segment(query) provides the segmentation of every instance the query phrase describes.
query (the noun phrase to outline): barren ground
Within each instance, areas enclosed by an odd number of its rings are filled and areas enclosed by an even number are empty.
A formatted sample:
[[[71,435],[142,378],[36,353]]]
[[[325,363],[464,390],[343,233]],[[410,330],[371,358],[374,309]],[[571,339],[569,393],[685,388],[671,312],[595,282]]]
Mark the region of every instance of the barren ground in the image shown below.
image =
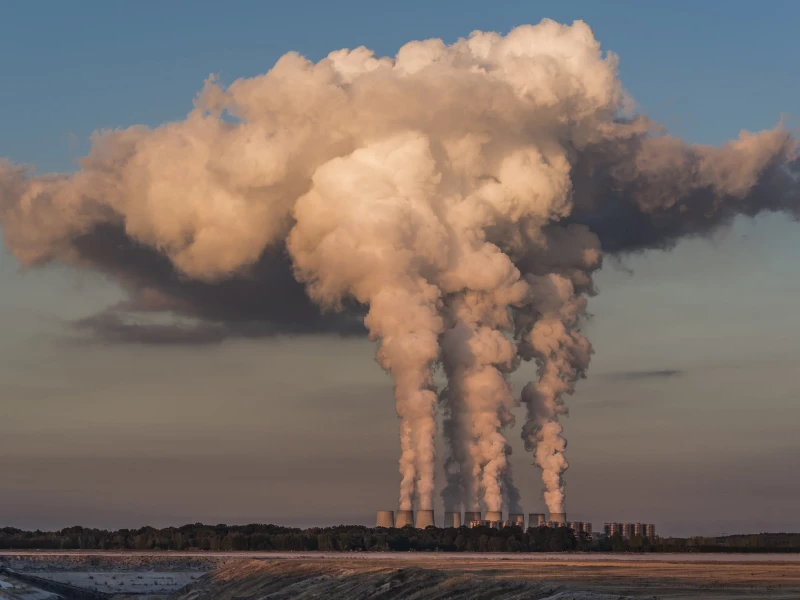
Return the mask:
[[[247,600],[388,599],[398,600],[491,599],[519,600],[524,599],[579,600],[619,598],[702,599],[713,600],[772,598],[777,600],[800,599],[800,555],[686,555],[633,555],[476,555],[408,553],[396,554],[266,554],[226,554],[202,555],[182,553],[24,553],[0,552],[0,565],[76,583],[86,580],[111,584],[126,581],[121,587],[129,593],[135,591],[127,585],[150,583],[151,594],[171,591],[174,600]],[[196,581],[178,592],[174,585],[192,580]]]
[[[772,563],[700,562],[600,560],[511,560],[493,561],[451,558],[447,561],[431,561],[423,557],[405,560],[400,563],[343,558],[249,561],[213,572],[195,586],[195,590],[175,595],[182,600],[224,600],[243,597],[294,598],[407,598],[411,599],[468,598],[592,598],[594,593],[607,594],[612,598],[626,597],[672,599],[701,598],[711,600],[757,598],[800,599],[800,563],[780,562]],[[268,592],[274,595],[259,596]]]

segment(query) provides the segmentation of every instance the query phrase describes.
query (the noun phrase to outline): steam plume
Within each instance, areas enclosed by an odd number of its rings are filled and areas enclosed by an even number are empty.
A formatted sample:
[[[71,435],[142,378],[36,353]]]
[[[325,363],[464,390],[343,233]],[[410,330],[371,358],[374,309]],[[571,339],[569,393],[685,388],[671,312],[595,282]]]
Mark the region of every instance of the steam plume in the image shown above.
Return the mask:
[[[798,170],[795,140],[781,125],[716,147],[692,145],[668,135],[643,115],[634,116],[617,76],[617,56],[603,53],[590,28],[580,21],[566,27],[549,20],[501,34],[478,32],[449,46],[438,40],[409,42],[392,58],[377,58],[366,48],[336,51],[317,63],[288,52],[265,74],[235,81],[227,88],[211,76],[185,119],[155,128],[138,127],[98,133],[78,173],[37,176],[30,168],[0,160],[0,218],[5,246],[26,266],[56,262],[100,271],[117,279],[131,298],[81,324],[112,339],[206,343],[230,336],[367,331],[378,343],[377,360],[394,378],[401,444],[401,508],[432,508],[436,393],[431,372],[441,362],[449,380],[442,398],[449,449],[446,502],[495,509],[517,500],[509,468],[507,435],[516,401],[506,378],[522,359],[536,361],[539,377],[521,392],[527,415],[521,434],[543,472],[548,506],[556,513],[564,506],[565,441],[559,417],[567,412],[564,402],[588,367],[592,347],[579,330],[595,272],[606,254],[669,248],[683,237],[707,234],[738,216],[777,210],[798,215]],[[162,311],[177,317],[178,333],[137,326],[136,317]]]

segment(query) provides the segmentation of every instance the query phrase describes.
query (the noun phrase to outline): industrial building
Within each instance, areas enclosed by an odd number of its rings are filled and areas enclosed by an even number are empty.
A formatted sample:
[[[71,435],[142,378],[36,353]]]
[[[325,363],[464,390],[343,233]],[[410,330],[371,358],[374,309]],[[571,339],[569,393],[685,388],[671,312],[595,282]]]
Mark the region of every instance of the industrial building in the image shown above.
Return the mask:
[[[414,515],[413,510],[399,510],[397,513],[397,519],[396,517],[395,527],[400,528],[407,526],[414,526]]]
[[[508,519],[512,525],[521,527],[524,529],[525,522],[523,513],[509,513]]]
[[[644,538],[655,539],[655,528],[654,524],[633,523],[624,523],[606,522],[604,529],[605,535],[611,537],[615,535],[619,535],[624,539],[630,539],[634,536],[640,536]]]
[[[446,511],[445,514],[444,528],[457,528],[462,526],[461,514],[460,511]]]
[[[529,513],[528,527],[536,527],[543,526],[546,521],[546,515],[542,513]]]
[[[415,527],[418,529],[424,529],[427,527],[435,525],[434,516],[434,510],[418,510],[416,518]]]
[[[568,527],[577,533],[582,533],[591,536],[592,534],[592,524],[589,522],[569,522]]]
[[[394,527],[394,512],[389,510],[381,510],[377,512],[376,527],[390,528]]]
[[[523,513],[512,513],[504,520],[500,511],[487,511],[484,517],[480,511],[465,511],[463,517],[460,511],[446,511],[443,526],[451,528],[465,527],[489,527],[497,529],[509,527],[518,527],[525,529],[525,517]],[[377,511],[376,526],[386,528],[411,526],[421,529],[435,525],[434,510],[418,510],[416,514],[411,510],[398,510],[395,519],[395,512],[388,510]],[[545,526],[550,528],[567,527],[578,533],[592,537],[593,531],[591,522],[566,521],[566,513],[551,513],[549,521],[544,513],[529,513],[527,527],[532,528]],[[655,539],[655,528],[654,524],[607,522],[604,528],[604,534],[610,537],[618,535],[625,539],[630,539],[635,536],[651,539]]]
[[[632,537],[633,529],[631,523],[620,523],[620,531],[623,539],[629,539]]]

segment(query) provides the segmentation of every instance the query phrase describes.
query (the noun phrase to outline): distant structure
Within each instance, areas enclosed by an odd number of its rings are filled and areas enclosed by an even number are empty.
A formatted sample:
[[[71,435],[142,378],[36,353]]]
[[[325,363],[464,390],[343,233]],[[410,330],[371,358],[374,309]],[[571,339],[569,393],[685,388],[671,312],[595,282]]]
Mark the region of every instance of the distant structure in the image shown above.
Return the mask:
[[[545,522],[544,521],[543,526],[550,528],[554,528],[567,527],[567,523],[559,521],[554,521],[550,520]]]
[[[486,527],[496,529],[501,529],[507,521],[497,520],[491,520],[483,519],[478,521],[473,521],[471,527]]]
[[[484,519],[489,527],[497,529],[501,528],[502,522],[502,511],[486,511],[485,518]]]
[[[606,522],[604,529],[605,535],[610,537],[618,535],[627,540],[634,536],[640,536],[651,540],[656,537],[654,524],[632,523],[626,523]]]
[[[508,519],[512,526],[516,526],[520,527],[524,529],[525,522],[523,513],[509,513],[509,517]]]
[[[485,515],[485,520],[490,521],[498,521],[496,522],[502,521],[502,511],[487,511]]]
[[[394,512],[390,510],[379,510],[377,513],[376,523],[376,527],[393,528],[394,526]]]
[[[414,526],[414,514],[413,510],[398,510],[395,525],[397,528],[401,528],[405,526]]]
[[[474,522],[479,522],[482,518],[480,511],[466,511],[464,514],[464,519],[463,523],[470,528]]]
[[[588,522],[579,522],[575,521],[571,522],[550,520],[545,521],[545,514],[531,513],[529,517],[528,527],[533,528],[544,526],[554,528],[567,527],[574,530],[576,534],[584,534],[591,537],[593,533],[592,523]],[[486,514],[486,518],[481,519],[473,518],[465,522],[466,527],[487,527],[497,529],[502,529],[508,527],[523,527],[524,523],[524,519],[523,515],[515,513],[510,514],[508,520],[497,520],[498,512],[491,511]],[[466,513],[472,516],[477,513]]]
[[[434,510],[418,510],[416,520],[416,528],[420,529],[424,529],[427,527],[435,525],[434,516]]]
[[[462,523],[460,511],[446,511],[444,517],[444,528],[456,528],[461,527]]]
[[[508,519],[503,520],[501,511],[487,511],[484,517],[480,511],[465,511],[462,516],[461,511],[445,511],[444,528],[475,527],[487,527],[497,529],[512,527],[519,527],[525,530],[525,515],[521,513],[509,513]],[[434,510],[418,510],[415,515],[414,510],[398,510],[396,514],[389,510],[378,510],[376,520],[376,527],[386,528],[411,526],[421,529],[435,525]],[[566,513],[551,513],[548,521],[544,513],[528,513],[528,528],[535,528],[545,526],[551,528],[569,528],[579,535],[594,537],[592,524],[588,522],[566,520]],[[611,537],[618,535],[626,540],[638,537],[654,540],[656,536],[654,523],[634,523],[606,522],[602,533],[597,535]]]
[[[592,524],[589,522],[579,522],[576,521],[568,523],[568,527],[573,530],[577,534],[584,534],[590,536],[592,535]]]
[[[546,521],[545,514],[539,513],[529,513],[528,522],[528,527],[539,527],[544,525]]]

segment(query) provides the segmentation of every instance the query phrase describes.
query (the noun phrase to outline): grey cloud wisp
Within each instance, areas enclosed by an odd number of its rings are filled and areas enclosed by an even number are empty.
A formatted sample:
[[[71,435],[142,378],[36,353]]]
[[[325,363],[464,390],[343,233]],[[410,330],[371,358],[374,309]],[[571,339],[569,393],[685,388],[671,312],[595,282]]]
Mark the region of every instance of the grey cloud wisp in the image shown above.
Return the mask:
[[[662,378],[663,379],[680,377],[684,374],[684,370],[670,369],[660,369],[656,370],[637,370],[617,372],[607,373],[602,376],[608,379],[626,381],[635,381]]]
[[[514,424],[511,409],[521,403],[527,408],[521,434],[543,476],[545,500],[551,512],[564,512],[565,440],[559,418],[568,411],[564,401],[588,368],[593,348],[580,329],[603,255],[672,247],[680,238],[706,234],[737,217],[775,210],[798,215],[796,140],[782,127],[747,134],[719,147],[692,145],[668,135],[643,115],[635,115],[617,76],[617,56],[602,52],[588,25],[544,22],[502,34],[477,32],[449,46],[437,39],[407,43],[394,58],[377,58],[366,48],[335,51],[317,63],[288,52],[266,74],[236,81],[227,87],[210,77],[186,119],[155,128],[137,127],[99,133],[76,174],[36,176],[27,167],[0,161],[0,222],[6,247],[26,266],[57,262],[102,272],[118,280],[131,299],[82,324],[114,340],[209,343],[229,335],[319,332],[367,333],[378,343],[377,362],[393,376],[400,427],[400,508],[433,508],[436,412],[442,410],[448,449],[443,497],[447,509],[515,506],[519,499],[509,467],[507,430]],[[170,313],[200,324],[196,330],[135,329],[125,315]],[[539,376],[516,395],[508,380],[521,361],[535,361]],[[440,364],[448,379],[446,389],[435,390],[433,371]]]

